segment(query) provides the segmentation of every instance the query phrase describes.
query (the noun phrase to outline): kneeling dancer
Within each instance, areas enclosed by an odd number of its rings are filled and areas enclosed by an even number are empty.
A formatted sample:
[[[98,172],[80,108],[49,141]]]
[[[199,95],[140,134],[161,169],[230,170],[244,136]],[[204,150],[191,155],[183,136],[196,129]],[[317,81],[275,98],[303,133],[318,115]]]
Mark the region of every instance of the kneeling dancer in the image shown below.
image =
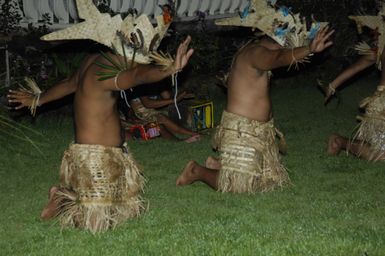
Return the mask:
[[[69,28],[43,36],[43,40],[90,39],[112,48],[115,52],[89,55],[74,75],[42,93],[32,94],[25,91],[11,91],[9,95],[10,102],[19,103],[18,108],[26,106],[32,108],[74,93],[75,143],[70,145],[64,154],[61,167],[61,186],[51,188],[49,202],[40,215],[44,219],[58,217],[63,226],[80,227],[95,232],[104,231],[121,223],[131,217],[138,216],[144,208],[140,194],[143,190],[144,178],[124,143],[124,134],[120,121],[117,106],[118,95],[125,90],[141,84],[153,83],[161,80],[182,70],[193,52],[187,48],[192,38],[187,38],[178,48],[175,61],[165,55],[157,54],[158,66],[150,64],[151,60],[150,55],[154,54],[169,25],[165,23],[162,16],[157,17],[158,24],[155,29],[146,15],[137,17],[127,16],[123,22],[119,15],[112,18],[106,14],[101,14],[90,0],[76,0],[80,18],[87,20]]]
[[[236,54],[227,80],[228,100],[226,108],[223,112],[221,123],[216,132],[213,145],[220,153],[220,158],[216,159],[209,156],[204,167],[193,161],[188,162],[183,171],[175,183],[180,186],[190,184],[196,181],[202,181],[216,190],[224,192],[251,193],[267,191],[284,185],[290,181],[287,172],[279,158],[279,150],[276,140],[277,131],[272,118],[271,103],[269,95],[269,74],[271,69],[296,64],[302,61],[313,53],[321,52],[333,43],[328,40],[333,32],[324,27],[318,31],[310,33],[300,19],[293,19],[294,15],[286,15],[280,10],[276,10],[265,1],[254,0],[251,4],[248,17],[225,19],[216,23],[222,25],[234,25],[251,27],[260,29],[266,34],[262,39],[250,41],[240,49]],[[297,41],[300,45],[290,45]],[[287,26],[286,28],[280,27],[279,24]],[[308,38],[313,33],[313,38]]]

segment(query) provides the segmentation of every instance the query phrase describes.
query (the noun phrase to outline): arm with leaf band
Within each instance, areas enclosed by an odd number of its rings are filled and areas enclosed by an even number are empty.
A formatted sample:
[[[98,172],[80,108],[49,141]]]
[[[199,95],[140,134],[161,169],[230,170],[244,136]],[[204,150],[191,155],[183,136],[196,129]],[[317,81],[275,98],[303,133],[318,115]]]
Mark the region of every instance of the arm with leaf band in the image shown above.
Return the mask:
[[[47,103],[64,97],[75,92],[77,87],[77,73],[71,77],[61,81],[44,92],[40,95],[38,104],[36,105],[40,106]],[[36,97],[35,95],[31,93],[24,90],[10,90],[7,96],[10,103],[14,103],[18,104],[14,109],[19,109],[25,107],[31,107]]]
[[[191,37],[189,35],[178,47],[177,53],[174,62],[171,57],[166,55],[162,56],[159,54],[153,54],[152,58],[161,65],[143,64],[139,64],[135,66],[131,64],[131,68],[127,68],[129,61],[122,57],[124,61],[118,61],[120,60],[103,53],[103,57],[112,65],[108,65],[104,63],[95,63],[103,70],[96,73],[100,76],[99,80],[107,80],[114,79],[113,85],[109,82],[103,83],[108,90],[125,90],[141,84],[148,84],[160,81],[169,76],[181,71],[187,64],[189,59],[193,53],[193,49],[188,49],[188,46],[191,41]],[[156,61],[162,58],[165,60],[163,63]]]

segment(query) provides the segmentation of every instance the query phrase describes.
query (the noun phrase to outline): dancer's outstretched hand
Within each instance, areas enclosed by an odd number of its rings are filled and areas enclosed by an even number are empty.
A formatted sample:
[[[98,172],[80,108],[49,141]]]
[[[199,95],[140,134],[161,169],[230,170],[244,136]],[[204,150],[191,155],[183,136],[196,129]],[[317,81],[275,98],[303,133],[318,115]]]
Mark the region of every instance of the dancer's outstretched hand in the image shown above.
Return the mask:
[[[20,109],[24,107],[31,107],[34,99],[35,97],[34,95],[28,92],[21,90],[9,90],[9,92],[7,96],[8,100],[9,103],[14,104],[19,104],[13,109]]]
[[[326,26],[319,30],[311,43],[309,47],[311,52],[316,53],[320,52],[329,47],[333,44],[333,42],[329,40],[331,35],[336,31],[332,30],[329,30],[329,28],[330,27]]]
[[[188,36],[187,37],[179,46],[177,50],[177,51],[174,63],[174,68],[176,72],[178,72],[182,70],[187,64],[189,59],[193,53],[195,51],[192,49],[188,49],[189,43],[191,42],[191,38],[192,37]]]

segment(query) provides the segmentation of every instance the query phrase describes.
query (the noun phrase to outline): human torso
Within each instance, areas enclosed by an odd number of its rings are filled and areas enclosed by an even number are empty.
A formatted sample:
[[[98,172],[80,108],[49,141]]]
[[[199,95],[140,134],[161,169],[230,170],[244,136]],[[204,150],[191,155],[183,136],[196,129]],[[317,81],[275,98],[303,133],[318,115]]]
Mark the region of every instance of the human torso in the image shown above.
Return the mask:
[[[227,111],[255,120],[262,122],[267,121],[271,119],[271,103],[269,95],[269,76],[267,71],[259,70],[253,67],[250,63],[249,57],[248,55],[249,47],[255,47],[251,44],[248,44],[238,52],[234,60],[233,65],[228,78],[228,96]]]
[[[75,131],[75,137],[76,143],[87,144],[95,144],[107,146],[121,146],[122,143],[121,128],[119,116],[117,108],[117,98],[114,92],[110,90],[103,89],[102,83],[111,82],[113,83],[113,79],[110,81],[99,82],[96,73],[100,67],[94,64],[96,61],[100,61],[100,56],[96,55],[90,57],[82,66],[80,71],[77,90],[75,94],[74,105]]]

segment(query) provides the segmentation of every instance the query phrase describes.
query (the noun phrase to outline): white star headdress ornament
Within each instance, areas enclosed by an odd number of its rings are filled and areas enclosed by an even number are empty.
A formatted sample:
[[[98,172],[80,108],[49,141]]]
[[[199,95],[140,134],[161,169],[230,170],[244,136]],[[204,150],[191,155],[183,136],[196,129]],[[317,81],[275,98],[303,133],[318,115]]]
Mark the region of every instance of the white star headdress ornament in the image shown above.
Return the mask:
[[[125,53],[128,58],[132,58],[134,54],[133,44],[137,49],[135,55],[135,62],[147,64],[151,62],[149,55],[158,48],[160,42],[167,32],[169,24],[165,24],[162,16],[155,17],[158,25],[154,28],[147,16],[143,15],[136,17],[129,15],[123,20],[119,14],[112,17],[106,13],[100,13],[91,0],[76,0],[76,3],[79,17],[85,20],[68,28],[48,34],[42,37],[42,40],[50,41],[59,40],[89,39],[95,41],[115,50],[121,55],[124,56],[122,45],[125,49]]]
[[[290,8],[285,7],[281,7],[277,9],[273,7],[276,1],[256,0],[251,0],[250,6],[246,7],[248,10],[243,12],[244,17],[235,17],[217,20],[215,24],[226,26],[237,26],[250,27],[254,29],[257,28],[273,39],[282,46],[295,47],[306,46],[320,28],[328,24],[325,22],[319,23],[313,22],[309,31],[307,28],[305,20],[301,19],[299,13],[295,14],[291,13]]]
[[[373,30],[377,30],[378,34],[379,32],[377,47],[378,47],[377,54],[377,59],[376,63],[378,64],[378,68],[381,69],[381,64],[380,66],[382,52],[385,45],[385,5],[383,5],[381,9],[378,13],[377,16],[350,16],[348,17],[356,22],[358,31],[362,31],[362,26],[365,26]],[[360,52],[360,46],[363,46],[362,42],[361,44],[357,45],[356,47]]]

